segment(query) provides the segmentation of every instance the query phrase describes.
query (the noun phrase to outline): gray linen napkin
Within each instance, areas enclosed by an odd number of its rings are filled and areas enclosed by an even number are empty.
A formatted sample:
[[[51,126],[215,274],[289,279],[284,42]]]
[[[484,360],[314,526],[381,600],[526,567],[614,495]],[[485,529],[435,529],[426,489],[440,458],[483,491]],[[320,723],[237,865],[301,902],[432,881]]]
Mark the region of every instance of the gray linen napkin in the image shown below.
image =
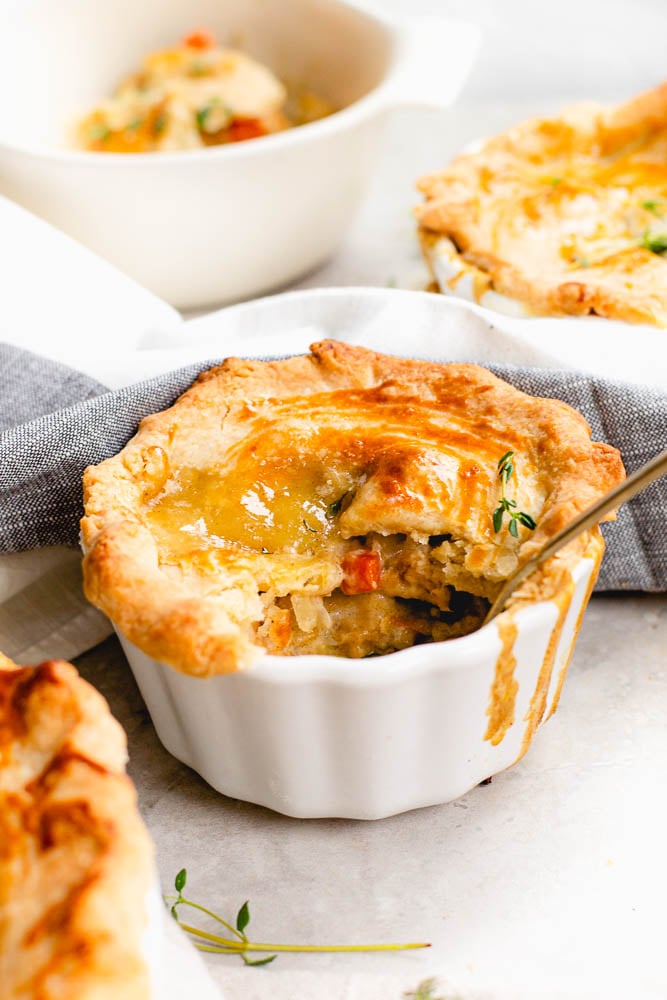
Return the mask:
[[[108,393],[99,383],[64,366],[7,345],[0,345],[0,554],[59,544],[77,546],[81,503],[81,478],[84,468],[116,453],[134,433],[140,418],[170,405],[196,376],[215,362],[200,363]],[[657,390],[568,371],[521,368],[509,365],[492,367],[495,373],[529,394],[560,398],[582,412],[591,425],[594,439],[607,441],[620,449],[628,472],[635,469],[667,446],[667,395]],[[617,522],[603,526],[608,546],[596,590],[667,590],[667,479],[662,478],[621,510]]]

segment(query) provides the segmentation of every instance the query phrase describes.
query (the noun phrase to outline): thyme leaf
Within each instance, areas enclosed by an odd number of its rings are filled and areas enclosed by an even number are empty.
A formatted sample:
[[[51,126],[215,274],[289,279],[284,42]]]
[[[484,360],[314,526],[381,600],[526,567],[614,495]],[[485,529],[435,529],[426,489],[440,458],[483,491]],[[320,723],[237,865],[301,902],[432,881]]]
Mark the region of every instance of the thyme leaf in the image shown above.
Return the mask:
[[[243,934],[250,921],[249,906],[248,901],[245,901],[238,912],[236,922],[236,927],[239,933]]]
[[[658,217],[662,217],[662,207],[665,203],[663,199],[647,199],[640,204],[642,208],[650,212]]]
[[[208,104],[196,111],[196,118],[197,124],[200,130],[203,130],[207,118],[210,113],[212,105]]]
[[[186,870],[181,868],[173,882],[178,895],[174,897],[165,897],[165,902],[171,905],[171,913],[183,930],[195,939],[195,946],[201,951],[220,954],[234,954],[241,958],[245,965],[257,967],[267,965],[275,960],[279,952],[341,953],[356,952],[397,951],[418,949],[430,947],[430,943],[417,943],[353,945],[311,945],[258,943],[249,940],[245,932],[250,920],[249,902],[245,900],[237,914],[235,927],[211,910],[183,896],[187,878]],[[182,922],[179,912],[180,907],[189,907],[202,913],[219,923],[232,935],[225,937]],[[249,953],[268,953],[265,958],[251,959]]]
[[[518,528],[519,524],[531,530],[536,528],[537,524],[533,517],[526,512],[517,510],[517,500],[507,498],[506,489],[508,484],[515,471],[513,461],[514,451],[510,450],[501,457],[497,464],[498,473],[502,486],[502,493],[498,506],[492,514],[494,533],[500,533],[506,513],[509,517],[508,531],[512,537],[518,538]]]
[[[434,991],[437,987],[435,978],[429,978],[419,983],[416,990],[407,992],[403,994],[406,1000],[445,1000],[443,996],[436,997]]]
[[[241,953],[241,956],[246,966],[253,967],[265,966],[273,962],[277,958],[276,954],[268,956],[266,958],[255,960],[249,960],[244,953]]]
[[[350,505],[353,497],[352,491],[348,490],[341,495],[338,499],[328,504],[326,510],[326,515],[327,519],[333,519]]]
[[[193,60],[189,65],[188,70],[189,76],[198,77],[206,75],[210,73],[210,66],[205,60]]]
[[[196,115],[197,124],[200,130],[203,130],[206,124],[208,118],[212,111],[216,108],[222,107],[222,102],[219,96],[213,96],[207,103],[197,110]],[[231,110],[226,105],[224,109],[230,120],[233,116]]]
[[[331,503],[328,504],[326,510],[326,517],[329,519],[333,519],[341,512],[342,502],[345,495],[344,493],[341,497]]]
[[[110,137],[111,131],[107,124],[103,122],[96,122],[91,125],[89,129],[89,138],[93,141],[105,141]]]
[[[661,255],[667,252],[667,233],[652,234],[648,229],[644,233],[640,244],[639,245],[657,255]]]

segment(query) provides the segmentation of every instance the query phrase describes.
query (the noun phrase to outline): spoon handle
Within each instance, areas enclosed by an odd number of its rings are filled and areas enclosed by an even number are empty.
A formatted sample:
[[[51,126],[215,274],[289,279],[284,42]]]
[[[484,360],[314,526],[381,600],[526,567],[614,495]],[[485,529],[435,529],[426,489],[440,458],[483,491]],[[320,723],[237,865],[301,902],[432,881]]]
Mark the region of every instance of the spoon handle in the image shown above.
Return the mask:
[[[559,532],[536,554],[517,570],[515,574],[506,581],[484,619],[484,625],[497,616],[503,609],[509,597],[514,591],[537,567],[584,531],[596,525],[605,514],[632,498],[654,481],[667,473],[667,449],[635,471],[616,487],[581,514],[565,528]]]

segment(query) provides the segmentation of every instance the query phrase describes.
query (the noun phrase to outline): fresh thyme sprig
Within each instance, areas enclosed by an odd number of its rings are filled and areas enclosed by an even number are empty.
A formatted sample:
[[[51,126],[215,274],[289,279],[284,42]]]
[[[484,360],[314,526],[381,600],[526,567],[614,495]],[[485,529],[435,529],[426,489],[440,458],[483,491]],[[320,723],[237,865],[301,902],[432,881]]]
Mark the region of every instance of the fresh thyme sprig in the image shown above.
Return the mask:
[[[303,945],[258,943],[250,941],[245,933],[250,920],[249,901],[244,902],[238,912],[234,926],[209,909],[182,896],[187,878],[186,869],[181,869],[175,877],[174,885],[177,893],[175,897],[165,897],[165,901],[170,905],[171,913],[182,929],[195,938],[195,945],[199,950],[213,953],[238,955],[247,966],[262,966],[274,961],[279,952],[319,952],[336,953],[392,951],[412,950],[430,947],[430,943],[378,944],[364,945]],[[187,906],[199,911],[221,924],[233,936],[223,937],[182,922],[177,909],[182,906]],[[272,953],[261,959],[253,960],[248,958],[247,952]]]
[[[494,530],[497,534],[501,529],[505,514],[508,514],[510,518],[508,528],[509,532],[513,537],[518,538],[518,523],[533,531],[536,527],[536,522],[528,513],[517,510],[517,502],[507,498],[506,493],[507,484],[514,473],[514,465],[512,459],[515,451],[511,450],[504,454],[498,462],[497,467],[502,486],[502,495],[498,506],[493,513],[493,522]]]

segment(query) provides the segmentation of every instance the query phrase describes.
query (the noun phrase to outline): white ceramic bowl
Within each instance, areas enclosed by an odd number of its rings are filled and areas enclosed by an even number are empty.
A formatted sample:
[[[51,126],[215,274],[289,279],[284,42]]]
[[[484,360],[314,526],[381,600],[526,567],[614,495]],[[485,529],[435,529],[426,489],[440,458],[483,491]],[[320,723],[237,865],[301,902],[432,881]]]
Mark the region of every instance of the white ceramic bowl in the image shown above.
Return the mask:
[[[64,230],[174,305],[183,308],[253,296],[294,279],[317,266],[335,250],[370,179],[388,109],[402,103],[448,104],[454,99],[468,71],[476,46],[476,33],[467,26],[437,18],[398,22],[343,0],[113,0],[0,0],[0,90],[5,96],[0,124],[0,192]],[[173,153],[105,154],[66,149],[65,138],[73,122],[113,89],[149,50],[175,43],[187,30],[200,26],[211,28],[221,40],[232,40],[266,63],[281,77],[302,81],[343,109],[325,120],[267,137],[229,146]]]
[[[163,746],[223,794],[257,803],[291,816],[372,819],[455,799],[483,780],[515,763],[526,752],[536,728],[554,712],[601,556],[602,543],[596,538],[572,572],[572,586],[552,601],[545,601],[503,614],[477,632],[448,642],[421,645],[377,658],[353,660],[328,656],[267,657],[246,672],[203,680],[187,676],[150,658],[118,634]],[[518,683],[512,725],[489,727],[491,706],[503,715],[502,680],[512,675]],[[515,636],[508,616],[514,616]]]

